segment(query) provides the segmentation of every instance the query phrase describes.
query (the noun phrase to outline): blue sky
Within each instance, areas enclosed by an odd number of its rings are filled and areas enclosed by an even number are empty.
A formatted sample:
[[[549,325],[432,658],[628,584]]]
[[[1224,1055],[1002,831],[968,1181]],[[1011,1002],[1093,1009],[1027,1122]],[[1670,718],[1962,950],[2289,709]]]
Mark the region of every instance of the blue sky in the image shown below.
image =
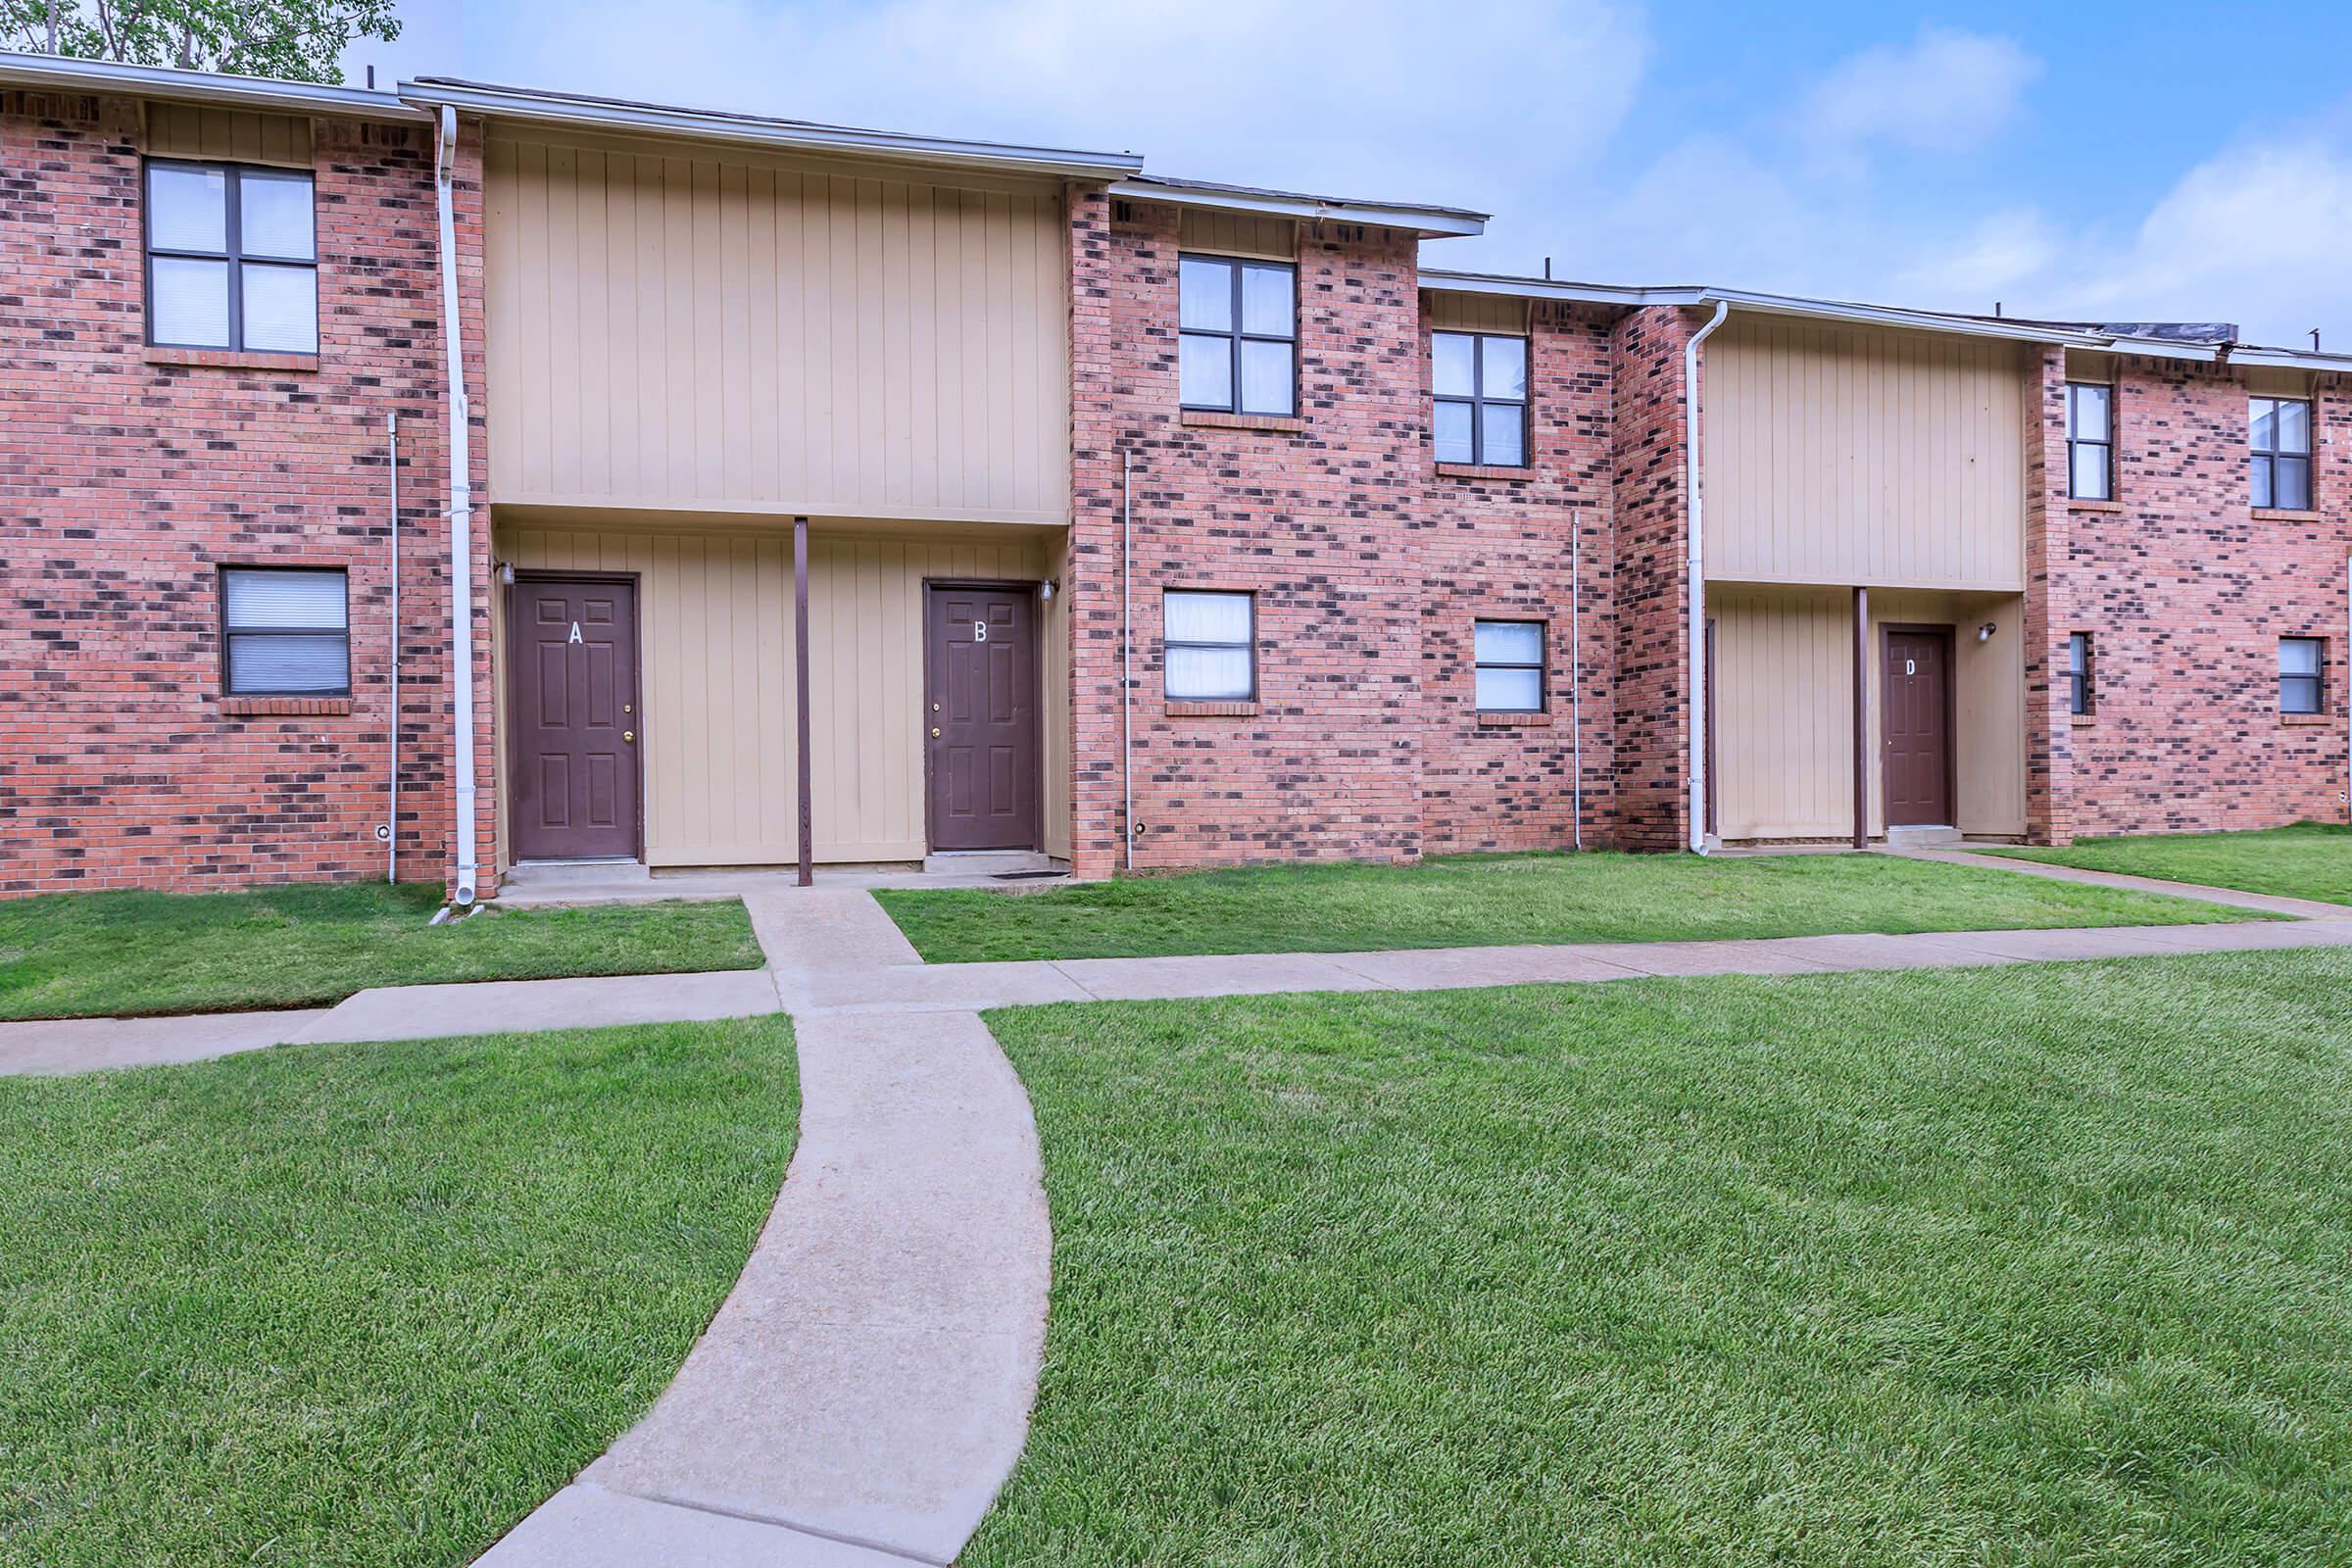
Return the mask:
[[[406,37],[353,52],[384,76],[432,73],[921,131],[1144,152],[1155,172],[1481,208],[1496,215],[1486,238],[1430,244],[1428,265],[1535,271],[1549,255],[1559,275],[1604,281],[1706,283],[1943,308],[2115,319],[2234,319],[2253,340],[2352,348],[2352,6],[1987,3],[1948,9],[1836,3],[1642,5],[1631,0],[891,0],[862,4],[738,0],[405,0]]]

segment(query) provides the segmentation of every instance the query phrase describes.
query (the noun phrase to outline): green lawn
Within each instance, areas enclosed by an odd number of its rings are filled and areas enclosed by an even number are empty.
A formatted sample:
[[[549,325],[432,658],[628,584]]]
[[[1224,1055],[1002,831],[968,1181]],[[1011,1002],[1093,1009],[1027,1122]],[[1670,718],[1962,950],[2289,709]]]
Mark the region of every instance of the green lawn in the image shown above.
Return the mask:
[[[2289,827],[2255,831],[2082,839],[2068,849],[2005,849],[1992,852],[2017,858],[2285,897],[2352,905],[2352,827],[2336,824],[2304,823]]]
[[[1538,943],[1683,940],[1883,932],[2202,922],[2245,917],[2223,906],[2063,884],[2005,872],[1869,855],[1711,858],[1595,854],[1444,857],[1407,867],[1324,862],[1138,877],[1019,894],[981,890],[888,890],[875,895],[926,959],[931,962],[1272,952],[1333,952]]]
[[[2352,953],[2224,956],[1929,973],[1631,982],[1587,988],[1067,1005],[990,1015],[1037,1106],[1055,1242],[1046,1367],[1028,1450],[964,1565],[2102,1565],[2134,1568],[2346,1563],[2352,1544]]]
[[[0,1019],[179,1013],[327,1004],[368,987],[431,982],[674,972],[755,967],[763,961],[747,914],[737,902],[482,912],[439,927],[426,923],[443,899],[438,885],[292,885],[239,893],[181,895],[128,892],[53,895],[0,902]]]
[[[192,1065],[57,1079],[0,1079],[0,1563],[56,1568],[244,1568],[257,1564],[458,1568],[567,1481],[651,1404],[737,1276],[784,1174],[798,1121],[790,1025],[769,1019],[377,1046],[287,1047]]]

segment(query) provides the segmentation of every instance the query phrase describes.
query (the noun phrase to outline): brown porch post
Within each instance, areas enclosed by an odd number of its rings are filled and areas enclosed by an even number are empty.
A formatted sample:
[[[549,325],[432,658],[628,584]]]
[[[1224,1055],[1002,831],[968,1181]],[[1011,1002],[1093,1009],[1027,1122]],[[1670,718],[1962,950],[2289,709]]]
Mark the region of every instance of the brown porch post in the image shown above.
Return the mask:
[[[1853,849],[1867,849],[1868,621],[1868,595],[1866,587],[1853,587],[1853,692],[1852,722],[1853,809]]]
[[[797,516],[794,521],[796,741],[798,803],[798,886],[807,887],[812,883],[812,843],[810,723],[810,679],[808,618],[808,516]]]

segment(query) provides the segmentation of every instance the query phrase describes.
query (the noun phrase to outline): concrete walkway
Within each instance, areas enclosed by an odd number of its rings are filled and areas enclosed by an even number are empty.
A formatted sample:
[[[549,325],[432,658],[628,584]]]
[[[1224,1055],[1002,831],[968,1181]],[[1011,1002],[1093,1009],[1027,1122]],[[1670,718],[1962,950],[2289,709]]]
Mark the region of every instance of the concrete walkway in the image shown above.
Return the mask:
[[[54,1072],[196,1058],[293,1041],[368,1041],[788,1012],[797,1020],[803,1127],[789,1175],[743,1274],[669,1388],[639,1425],[479,1559],[491,1568],[631,1568],[657,1562],[806,1568],[886,1568],[952,1563],[1020,1452],[1042,1352],[1052,1249],[1035,1129],[1022,1087],[977,1014],[983,1007],[1050,1002],[1312,991],[1433,990],[1524,983],[1592,983],[1657,975],[1778,974],[1959,966],[2244,950],[2352,946],[2352,908],[2161,887],[2303,919],[2122,928],[927,965],[864,889],[759,886],[742,892],[769,966],[715,974],[394,988],[361,993],[333,1009],[182,1019],[0,1024],[0,1072]],[[1995,858],[1917,852],[2030,874],[2123,885],[2140,881]]]

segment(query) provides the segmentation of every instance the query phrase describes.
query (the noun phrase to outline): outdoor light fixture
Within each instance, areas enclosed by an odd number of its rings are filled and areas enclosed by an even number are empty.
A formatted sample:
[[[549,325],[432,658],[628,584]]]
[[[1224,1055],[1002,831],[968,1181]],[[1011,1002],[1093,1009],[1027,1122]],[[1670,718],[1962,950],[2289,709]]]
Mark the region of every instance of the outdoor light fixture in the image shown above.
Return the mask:
[[[1978,638],[1981,643],[1989,641],[1997,630],[1997,623],[1988,621],[1978,627]]]
[[[501,563],[498,569],[500,582],[506,586],[512,586],[515,579],[515,571],[514,565],[510,563]]]

